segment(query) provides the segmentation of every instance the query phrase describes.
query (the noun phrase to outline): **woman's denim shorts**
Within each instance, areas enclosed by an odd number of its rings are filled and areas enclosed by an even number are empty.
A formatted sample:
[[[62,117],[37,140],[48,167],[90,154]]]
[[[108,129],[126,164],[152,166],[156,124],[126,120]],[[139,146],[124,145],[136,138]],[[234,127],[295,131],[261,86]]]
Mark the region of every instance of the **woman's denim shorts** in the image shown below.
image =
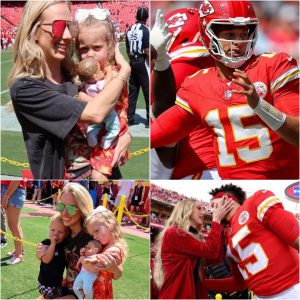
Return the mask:
[[[26,196],[24,188],[17,188],[15,192],[13,193],[9,199],[8,204],[8,206],[13,207],[20,208],[20,210],[23,206],[25,201]],[[1,185],[1,194],[2,196],[6,193],[8,186],[4,185]]]

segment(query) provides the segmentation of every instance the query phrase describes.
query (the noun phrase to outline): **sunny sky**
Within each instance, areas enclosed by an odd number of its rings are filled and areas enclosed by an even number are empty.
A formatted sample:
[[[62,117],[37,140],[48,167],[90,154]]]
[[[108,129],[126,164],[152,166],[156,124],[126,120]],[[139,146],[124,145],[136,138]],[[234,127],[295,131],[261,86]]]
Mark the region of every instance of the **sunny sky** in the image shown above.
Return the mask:
[[[196,198],[197,199],[205,201],[209,201],[211,197],[208,193],[211,189],[218,187],[223,184],[230,183],[236,184],[244,189],[248,196],[251,196],[255,192],[260,189],[266,189],[270,190],[281,199],[286,210],[288,210],[294,213],[298,210],[299,213],[299,205],[296,203],[287,199],[285,196],[284,191],[286,187],[295,182],[296,181],[284,180],[273,180],[275,181],[267,180],[228,180],[218,181],[208,180],[204,181],[192,180],[157,180],[153,181],[150,181],[157,185],[167,189],[175,191],[183,195]]]

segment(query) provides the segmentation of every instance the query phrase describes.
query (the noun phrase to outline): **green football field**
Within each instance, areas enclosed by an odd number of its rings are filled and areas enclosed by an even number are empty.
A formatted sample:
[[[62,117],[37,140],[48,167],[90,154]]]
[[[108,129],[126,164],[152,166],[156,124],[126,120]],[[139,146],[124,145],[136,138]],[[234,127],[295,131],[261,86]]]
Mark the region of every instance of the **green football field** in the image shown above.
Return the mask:
[[[3,116],[8,114],[6,104],[10,102],[10,97],[8,89],[7,80],[12,66],[13,58],[13,54],[11,50],[9,51],[1,51],[1,129],[1,175],[20,177],[22,169],[29,169],[27,155],[21,131],[5,130],[3,122]],[[133,139],[129,150],[131,154],[131,157],[125,166],[120,167],[124,179],[149,179],[149,136],[148,131],[143,128],[142,127],[143,133],[136,136],[133,131]],[[141,90],[140,92],[137,104],[137,109],[145,109],[145,102]],[[124,43],[120,45],[120,49],[126,59],[127,56]],[[139,130],[139,128],[134,131]]]
[[[149,262],[150,258],[149,249],[149,240],[147,239],[128,234],[125,234],[124,237],[128,245],[128,257],[123,266],[123,274],[121,278],[113,281],[114,299],[149,299]],[[13,241],[10,237],[8,240],[8,246],[2,248],[1,255],[1,299],[37,299],[39,295],[37,288],[37,282],[39,270],[39,261],[35,256],[35,246],[24,244],[25,251],[24,262],[14,265],[7,265],[3,262],[9,258],[6,254],[8,251],[13,249]],[[21,223],[24,233],[24,240],[36,244],[48,237],[49,225],[49,217],[22,217]]]

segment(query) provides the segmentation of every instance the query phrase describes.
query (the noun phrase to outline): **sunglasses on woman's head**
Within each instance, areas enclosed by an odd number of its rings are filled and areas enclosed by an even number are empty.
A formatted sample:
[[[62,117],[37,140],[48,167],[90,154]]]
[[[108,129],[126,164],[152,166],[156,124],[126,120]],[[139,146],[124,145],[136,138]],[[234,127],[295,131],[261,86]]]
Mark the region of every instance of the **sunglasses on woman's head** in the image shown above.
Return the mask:
[[[68,21],[64,20],[55,20],[51,23],[42,23],[38,25],[40,26],[44,25],[48,26],[52,25],[52,34],[54,38],[62,38],[66,28],[67,26],[69,30],[72,37],[74,37],[77,35],[78,31],[78,26],[77,22]]]
[[[75,215],[78,209],[78,207],[77,209],[74,205],[68,204],[66,205],[62,203],[56,203],[56,205],[55,206],[57,211],[62,212],[63,212],[65,208],[67,212],[70,216]]]

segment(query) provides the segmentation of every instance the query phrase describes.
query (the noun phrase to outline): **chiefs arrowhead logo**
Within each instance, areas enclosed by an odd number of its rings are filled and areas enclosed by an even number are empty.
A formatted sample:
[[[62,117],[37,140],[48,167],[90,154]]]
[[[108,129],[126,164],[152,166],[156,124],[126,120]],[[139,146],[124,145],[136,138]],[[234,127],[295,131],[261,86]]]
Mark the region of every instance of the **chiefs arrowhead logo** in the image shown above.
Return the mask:
[[[290,200],[299,203],[300,197],[300,182],[296,182],[288,186],[285,190],[285,196]]]
[[[187,13],[178,13],[170,17],[167,21],[169,28],[173,28],[185,25],[185,21],[189,20],[186,14]]]
[[[215,10],[214,9],[212,5],[208,0],[204,0],[202,4],[200,6],[199,11],[200,17],[203,17],[213,14]]]

